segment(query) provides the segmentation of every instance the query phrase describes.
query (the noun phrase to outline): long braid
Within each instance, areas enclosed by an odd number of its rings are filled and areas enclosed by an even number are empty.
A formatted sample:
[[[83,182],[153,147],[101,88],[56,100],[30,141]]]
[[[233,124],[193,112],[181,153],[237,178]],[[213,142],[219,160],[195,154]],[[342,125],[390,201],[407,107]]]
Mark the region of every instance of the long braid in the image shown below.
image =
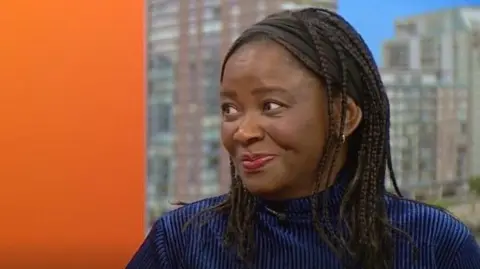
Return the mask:
[[[310,8],[297,11],[286,11],[274,14],[244,31],[231,47],[226,56],[222,68],[222,77],[225,63],[236,50],[246,43],[261,40],[270,40],[278,43],[290,52],[298,61],[322,80],[328,100],[327,114],[329,118],[328,135],[324,150],[318,165],[318,178],[313,191],[312,202],[313,225],[324,241],[340,256],[347,266],[360,266],[366,269],[390,269],[393,250],[392,231],[404,235],[412,242],[409,236],[391,225],[388,219],[384,197],[385,193],[385,176],[387,168],[396,190],[399,193],[392,167],[389,140],[389,103],[379,73],[371,53],[361,37],[348,22],[336,14],[327,10]],[[254,229],[257,203],[254,197],[245,189],[237,175],[233,161],[230,165],[232,183],[229,193],[224,201],[211,209],[229,215],[225,235],[225,244],[235,248],[240,259],[248,262],[253,260],[254,246]],[[346,118],[347,96],[355,99],[362,109],[362,121],[357,129],[348,139],[348,152],[347,169],[354,171],[340,205],[340,215],[335,217],[338,224],[346,228],[346,231],[334,227],[326,205],[322,207],[316,194],[328,184],[336,158],[344,141],[343,136]],[[334,99],[341,97],[341,110],[340,119],[333,113]],[[324,209],[320,218],[320,207]]]
[[[230,159],[230,170],[232,183],[230,192],[226,200],[214,208],[216,211],[228,213],[228,224],[225,236],[225,242],[227,246],[238,245],[238,255],[240,259],[247,261],[251,261],[254,247],[253,239],[253,225],[256,205],[254,197],[246,191],[237,175],[234,163]]]
[[[330,182],[325,183],[321,178],[326,178],[328,182],[332,177],[333,168],[338,154],[344,141],[342,137],[344,132],[345,122],[345,113],[347,96],[346,91],[347,78],[345,65],[342,63],[340,68],[341,70],[341,78],[343,82],[341,88],[341,115],[340,124],[335,123],[333,112],[333,101],[334,93],[333,89],[334,85],[331,77],[325,77],[325,89],[327,93],[328,106],[327,109],[327,114],[329,118],[329,137],[326,144],[325,152],[333,152],[330,154],[325,154],[323,160],[322,164],[318,167],[319,171],[319,179],[315,188],[314,193],[325,187],[325,185],[330,185]],[[331,222],[330,216],[326,206],[323,206],[323,216],[325,228],[331,239],[333,245],[337,246],[334,250],[340,256],[344,254],[338,250],[345,246],[345,242],[343,242],[341,237],[337,236],[334,228]],[[324,232],[318,227],[322,227],[318,215],[318,210],[319,206],[316,197],[312,202],[312,211],[314,218],[314,225],[319,232]],[[322,72],[327,73],[327,68],[328,64],[323,54],[319,49],[318,57],[322,71]],[[306,30],[311,34],[314,44],[320,44],[316,36],[312,35],[311,28],[306,23]],[[337,50],[337,54],[340,59],[345,57],[342,50]],[[326,204],[328,200],[328,192],[323,197],[323,204]],[[332,45],[336,46],[335,42],[332,39]],[[330,164],[325,161],[330,159]],[[339,225],[341,224],[339,220],[337,220]],[[327,163],[329,166],[326,168]]]
[[[379,242],[384,244],[370,244],[370,248],[363,248],[371,252],[365,251],[363,259],[365,268],[376,268],[389,267],[391,261],[387,258],[393,255],[391,235],[392,230],[404,235],[412,242],[411,238],[403,232],[391,226],[388,222],[384,203],[377,203],[383,197],[385,172],[385,159],[387,162],[388,170],[396,192],[401,196],[392,168],[389,141],[389,108],[388,99],[383,90],[383,85],[369,49],[355,49],[349,44],[353,44],[359,48],[366,48],[364,41],[345,20],[333,13],[325,10],[313,9],[312,11],[317,14],[323,14],[324,20],[338,27],[337,31],[342,31],[348,39],[339,34],[339,39],[359,65],[368,70],[362,76],[362,81],[367,85],[367,89],[379,89],[379,91],[365,91],[364,100],[368,100],[372,104],[364,103],[364,126],[371,126],[364,131],[365,135],[362,140],[367,140],[359,144],[363,145],[359,152],[359,158],[366,156],[365,178],[373,180],[362,180],[361,193],[359,201],[360,208],[357,218],[365,229],[358,229],[356,238],[364,245],[369,239],[371,242]],[[368,199],[368,197],[377,197],[377,199]],[[371,124],[366,123],[371,117]],[[373,144],[377,147],[366,147]],[[370,111],[374,112],[370,118]],[[383,251],[384,255],[377,255]],[[380,165],[370,165],[368,164],[382,164]],[[414,252],[417,250],[414,245]],[[344,199],[346,203],[349,199]]]

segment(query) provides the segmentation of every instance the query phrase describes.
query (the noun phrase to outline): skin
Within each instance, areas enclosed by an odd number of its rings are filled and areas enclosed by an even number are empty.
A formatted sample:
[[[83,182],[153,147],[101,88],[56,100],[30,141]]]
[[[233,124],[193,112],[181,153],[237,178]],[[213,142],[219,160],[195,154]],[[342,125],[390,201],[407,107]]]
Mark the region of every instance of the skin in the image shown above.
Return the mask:
[[[327,112],[327,96],[320,80],[305,68],[285,49],[279,44],[269,41],[260,41],[243,45],[226,61],[220,93],[223,118],[221,129],[221,135],[223,144],[233,160],[244,186],[253,194],[269,200],[282,200],[310,196],[318,177],[316,169],[322,155],[328,132],[329,118]],[[242,154],[271,154],[274,158],[256,173],[247,173],[242,164]],[[359,125],[361,118],[361,110],[352,100],[348,98],[344,133],[347,137]],[[344,143],[332,172],[336,174],[345,161],[347,143]],[[341,102],[337,99],[334,104],[334,117],[340,120]]]

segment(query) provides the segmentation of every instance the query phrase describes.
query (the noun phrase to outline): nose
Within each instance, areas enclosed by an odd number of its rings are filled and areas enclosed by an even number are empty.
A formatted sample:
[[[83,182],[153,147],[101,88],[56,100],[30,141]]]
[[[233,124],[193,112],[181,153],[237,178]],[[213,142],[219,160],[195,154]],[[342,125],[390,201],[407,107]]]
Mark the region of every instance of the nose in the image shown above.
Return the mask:
[[[246,116],[241,122],[233,136],[234,140],[243,145],[248,145],[261,140],[264,138],[264,131],[258,123],[255,116]]]

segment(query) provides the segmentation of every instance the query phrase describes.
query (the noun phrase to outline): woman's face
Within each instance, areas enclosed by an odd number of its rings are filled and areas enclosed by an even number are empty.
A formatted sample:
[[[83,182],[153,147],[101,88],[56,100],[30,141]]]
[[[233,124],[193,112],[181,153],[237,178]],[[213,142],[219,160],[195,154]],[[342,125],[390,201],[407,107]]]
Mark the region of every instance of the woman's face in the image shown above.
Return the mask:
[[[302,66],[291,54],[280,45],[274,42],[253,42],[242,46],[229,58],[225,66],[220,94],[223,118],[221,129],[222,141],[234,162],[237,170],[245,187],[252,193],[268,199],[284,199],[302,197],[310,195],[317,177],[316,169],[323,152],[323,148],[328,134],[327,96],[319,80]]]

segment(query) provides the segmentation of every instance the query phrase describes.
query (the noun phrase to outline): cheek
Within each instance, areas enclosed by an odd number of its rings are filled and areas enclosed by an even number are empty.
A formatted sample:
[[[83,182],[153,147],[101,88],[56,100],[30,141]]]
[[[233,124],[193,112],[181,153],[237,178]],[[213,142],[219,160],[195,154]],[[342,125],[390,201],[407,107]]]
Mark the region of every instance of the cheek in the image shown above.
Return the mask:
[[[276,144],[288,151],[292,151],[298,154],[305,155],[320,154],[324,144],[325,136],[325,128],[318,119],[314,120],[306,119],[293,121],[277,122],[266,127],[267,131]]]

